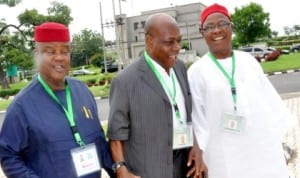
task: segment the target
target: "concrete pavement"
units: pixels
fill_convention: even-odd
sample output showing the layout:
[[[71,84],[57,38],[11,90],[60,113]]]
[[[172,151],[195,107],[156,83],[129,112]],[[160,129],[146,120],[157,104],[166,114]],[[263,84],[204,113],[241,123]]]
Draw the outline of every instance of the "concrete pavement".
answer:
[[[298,93],[290,93],[281,95],[283,99],[287,106],[294,115],[297,116],[298,122],[288,133],[285,139],[284,144],[288,146],[288,147],[292,149],[289,151],[291,157],[289,158],[288,162],[288,166],[290,173],[290,178],[300,178],[300,92]],[[0,178],[6,178],[1,169],[0,170]],[[108,178],[107,174],[103,170],[102,178]]]
[[[290,178],[300,178],[300,93],[292,93],[288,94],[282,95],[284,101],[292,113],[293,114],[297,117],[298,121],[297,125],[294,126],[288,133],[284,142],[284,144],[288,145],[291,148],[290,155],[291,156],[288,162],[288,165],[290,173]]]

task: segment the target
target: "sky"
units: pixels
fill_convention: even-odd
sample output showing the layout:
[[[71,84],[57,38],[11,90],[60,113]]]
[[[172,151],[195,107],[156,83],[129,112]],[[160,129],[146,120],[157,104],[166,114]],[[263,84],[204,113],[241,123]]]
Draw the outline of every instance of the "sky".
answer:
[[[200,2],[207,6],[215,3],[219,3],[227,7],[230,13],[234,13],[234,7],[240,8],[252,2],[258,3],[263,7],[264,11],[269,13],[270,15],[271,30],[279,32],[279,35],[284,35],[284,30],[282,29],[286,26],[291,27],[295,25],[300,25],[299,18],[299,8],[295,0],[274,1],[268,0],[190,0],[121,0],[121,9],[119,5],[120,0],[115,0],[115,13],[117,14],[124,13],[128,16],[133,16],[138,15],[143,11],[169,7],[179,5]],[[71,15],[74,19],[69,27],[72,34],[77,33],[86,28],[101,33],[100,4],[101,2],[103,23],[113,21],[113,9],[112,0],[55,0],[68,6],[71,10]],[[0,19],[5,19],[7,24],[18,24],[17,15],[25,11],[25,9],[37,9],[39,13],[47,15],[47,9],[50,5],[51,0],[22,0],[22,3],[14,7],[8,7],[0,4]],[[112,27],[108,28],[104,28],[105,39],[110,40],[114,39],[115,30]]]

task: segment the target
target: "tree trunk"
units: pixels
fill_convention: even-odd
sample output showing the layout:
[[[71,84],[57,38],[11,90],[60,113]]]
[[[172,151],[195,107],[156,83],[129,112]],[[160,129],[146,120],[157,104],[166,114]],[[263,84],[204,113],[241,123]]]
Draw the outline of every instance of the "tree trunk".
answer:
[[[5,73],[3,69],[3,67],[4,66],[0,65],[0,78],[2,89],[6,89],[10,88],[9,85],[9,84],[6,77]]]

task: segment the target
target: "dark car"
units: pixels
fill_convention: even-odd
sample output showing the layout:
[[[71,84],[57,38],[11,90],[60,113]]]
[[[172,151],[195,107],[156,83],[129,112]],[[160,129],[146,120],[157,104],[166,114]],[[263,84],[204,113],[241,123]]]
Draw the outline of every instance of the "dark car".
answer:
[[[296,52],[300,51],[300,44],[295,44],[297,45],[292,45],[290,48],[291,53],[292,52]]]
[[[106,61],[106,64],[107,72],[109,72],[109,73],[118,71],[118,64],[113,61]],[[101,66],[101,73],[104,73],[105,71],[104,61],[103,63],[102,61]]]

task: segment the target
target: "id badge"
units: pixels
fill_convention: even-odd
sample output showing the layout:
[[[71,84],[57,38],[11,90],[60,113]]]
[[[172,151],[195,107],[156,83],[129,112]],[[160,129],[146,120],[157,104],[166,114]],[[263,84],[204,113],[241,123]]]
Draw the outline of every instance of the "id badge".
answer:
[[[183,148],[192,147],[193,145],[193,135],[192,124],[181,124],[178,128],[174,128],[173,133],[173,149],[179,149]]]
[[[95,144],[93,143],[91,144],[89,144],[83,147],[76,148],[71,150],[71,153],[77,176],[78,177],[92,173],[98,171],[100,171],[101,167],[101,165],[97,154],[97,150]]]
[[[233,112],[235,113],[224,113],[223,115],[223,119],[222,126],[223,130],[228,132],[235,133],[242,133],[244,131],[245,127],[245,117],[243,115]]]

